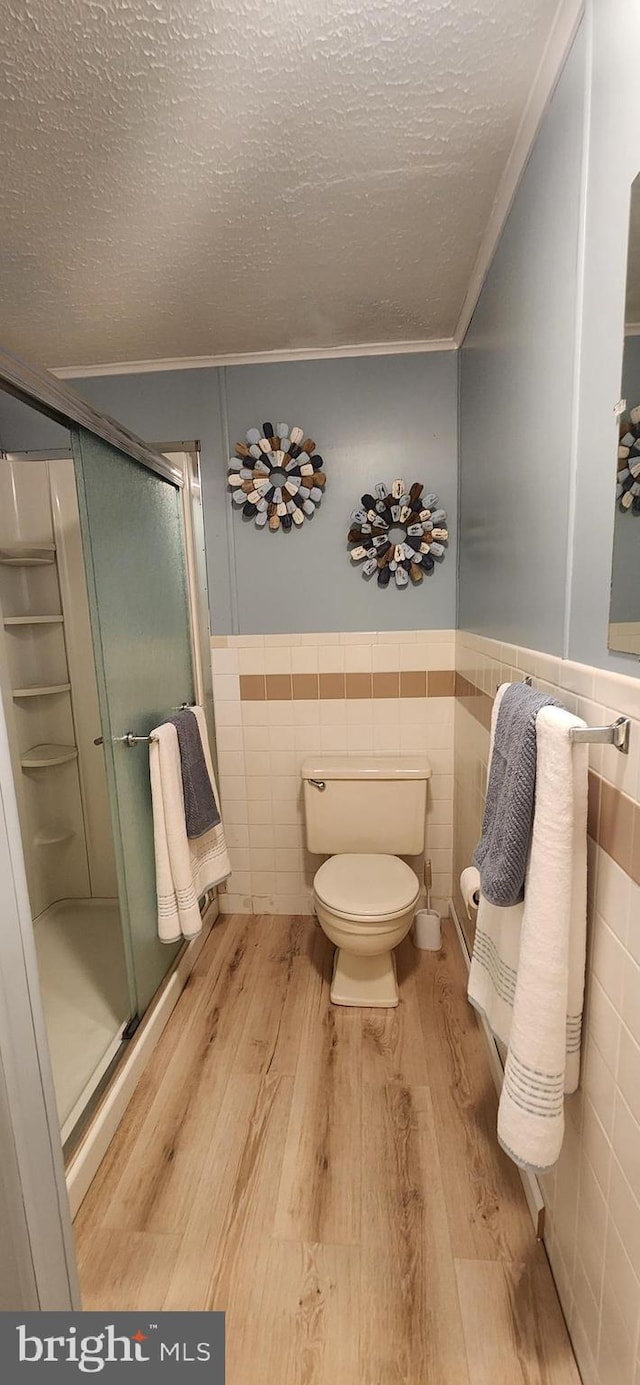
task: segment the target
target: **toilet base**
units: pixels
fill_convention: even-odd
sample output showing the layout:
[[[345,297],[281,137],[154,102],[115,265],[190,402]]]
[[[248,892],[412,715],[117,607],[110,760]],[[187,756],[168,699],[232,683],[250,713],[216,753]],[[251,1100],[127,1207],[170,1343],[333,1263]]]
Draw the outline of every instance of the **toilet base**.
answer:
[[[369,1008],[388,1008],[397,1007],[399,1000],[397,985],[395,956],[391,950],[373,956],[350,953],[339,947],[335,954],[330,999],[333,1004]]]

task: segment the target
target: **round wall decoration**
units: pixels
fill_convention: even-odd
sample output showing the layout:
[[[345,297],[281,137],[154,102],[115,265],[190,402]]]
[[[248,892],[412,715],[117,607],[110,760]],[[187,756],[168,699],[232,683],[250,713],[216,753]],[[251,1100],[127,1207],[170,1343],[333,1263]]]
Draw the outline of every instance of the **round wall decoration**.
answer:
[[[251,427],[246,434],[246,443],[236,443],[236,456],[230,458],[228,482],[234,503],[242,508],[242,514],[248,520],[253,519],[258,529],[267,526],[273,531],[281,529],[288,531],[294,526],[301,526],[306,518],[313,516],[321,500],[326,482],[322,458],[316,451],[316,443],[310,438],[304,438],[303,428],[282,423],[264,422],[261,429]]]
[[[622,512],[630,512],[636,515],[640,514],[640,406],[636,406],[621,419],[618,452],[616,497]]]
[[[398,587],[407,586],[410,577],[414,584],[422,582],[425,573],[433,572],[437,560],[444,557],[448,536],[446,511],[440,507],[436,493],[423,494],[424,484],[415,481],[408,490],[403,478],[392,480],[390,490],[383,481],[374,486],[375,494],[366,493],[361,498],[361,505],[351,513],[351,525],[347,538],[352,547],[350,557],[354,563],[363,563],[362,574],[367,580],[376,575],[378,586],[387,587],[393,576]]]

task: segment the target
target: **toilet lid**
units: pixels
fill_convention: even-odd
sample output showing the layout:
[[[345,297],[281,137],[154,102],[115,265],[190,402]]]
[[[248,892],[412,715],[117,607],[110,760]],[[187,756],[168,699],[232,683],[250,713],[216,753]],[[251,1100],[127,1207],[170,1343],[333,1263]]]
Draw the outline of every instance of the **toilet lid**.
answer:
[[[345,854],[331,857],[319,868],[314,879],[314,888],[319,901],[335,912],[364,918],[392,915],[410,907],[414,902],[419,891],[419,882],[414,872],[403,860],[391,855],[369,854]]]

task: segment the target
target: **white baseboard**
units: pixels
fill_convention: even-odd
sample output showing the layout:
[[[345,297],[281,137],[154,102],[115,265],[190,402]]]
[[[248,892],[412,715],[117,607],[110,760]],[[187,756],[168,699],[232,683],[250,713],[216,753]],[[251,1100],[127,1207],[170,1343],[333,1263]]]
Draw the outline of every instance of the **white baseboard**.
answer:
[[[524,1191],[537,1239],[542,1240],[544,1231],[545,1205],[539,1182],[535,1175],[518,1167]],[[485,1039],[491,1073],[498,1097],[501,1093],[504,1073],[501,1057],[494,1037],[484,1016],[477,1014]],[[453,921],[467,969],[470,965],[470,955],[466,939],[459,920],[453,899],[449,899],[450,915]]]
[[[67,1190],[72,1218],[76,1215],[146,1067],[184,987],[213,924],[220,914],[216,899],[207,910],[201,934],[186,945],[179,954],[172,970],[166,978],[154,1003],[143,1019],[130,1044],[128,1053],[117,1070],[81,1141],[66,1169]]]

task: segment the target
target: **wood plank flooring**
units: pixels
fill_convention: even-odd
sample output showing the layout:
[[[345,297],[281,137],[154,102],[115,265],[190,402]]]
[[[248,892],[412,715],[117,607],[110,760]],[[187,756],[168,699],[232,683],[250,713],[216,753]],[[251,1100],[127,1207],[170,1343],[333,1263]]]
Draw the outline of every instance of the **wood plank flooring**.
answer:
[[[333,949],[312,919],[231,917],[217,922],[75,1221],[83,1306],[87,1309],[226,1309],[228,1385],[531,1385],[580,1385],[545,1253],[536,1242],[518,1174],[496,1143],[496,1098],[478,1023],[465,997],[466,973],[453,928],[447,923],[442,953],[417,952],[407,940],[398,952],[401,1005],[392,1011],[331,1007],[329,993]]]

